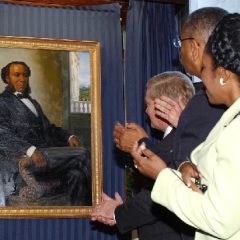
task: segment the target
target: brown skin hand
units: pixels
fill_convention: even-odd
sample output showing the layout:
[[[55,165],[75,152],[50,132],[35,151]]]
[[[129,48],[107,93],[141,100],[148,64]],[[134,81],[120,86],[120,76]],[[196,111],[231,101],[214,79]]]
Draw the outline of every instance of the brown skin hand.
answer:
[[[134,158],[134,162],[136,165],[139,171],[144,175],[150,178],[155,180],[160,172],[167,167],[166,163],[159,157],[151,151],[148,149],[146,147],[144,143],[142,143],[139,147],[138,144],[135,144],[132,150],[131,154]]]
[[[145,137],[149,137],[148,136],[144,129],[138,125],[134,123],[130,123],[126,124],[126,127],[125,127],[119,123],[117,123],[114,128],[113,134],[114,138],[114,141],[116,145],[116,147],[125,152],[130,153],[133,147],[134,143]]]
[[[81,145],[79,140],[76,136],[72,136],[69,141],[69,146],[74,147],[80,147]]]
[[[33,163],[36,168],[42,168],[46,167],[47,163],[46,159],[45,158],[41,152],[37,150],[35,150],[31,157],[31,159]]]

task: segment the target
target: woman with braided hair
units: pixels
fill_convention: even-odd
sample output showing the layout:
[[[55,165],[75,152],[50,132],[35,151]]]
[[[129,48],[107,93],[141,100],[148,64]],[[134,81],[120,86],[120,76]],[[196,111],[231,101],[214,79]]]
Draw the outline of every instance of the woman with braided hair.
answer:
[[[166,167],[166,164],[158,157],[145,147],[135,145],[132,153],[135,157],[135,162],[140,172],[156,180],[151,194],[153,201],[164,206],[173,212],[182,220],[188,224],[196,228],[195,240],[200,240],[221,239],[236,240],[240,240],[240,180],[239,176],[240,172],[240,68],[240,14],[227,14],[218,24],[208,42],[204,53],[201,71],[201,78],[205,86],[209,102],[216,105],[223,104],[229,107],[210,133],[205,141],[197,147],[192,153],[188,163],[182,165],[179,172]],[[193,182],[188,182],[190,176]]]

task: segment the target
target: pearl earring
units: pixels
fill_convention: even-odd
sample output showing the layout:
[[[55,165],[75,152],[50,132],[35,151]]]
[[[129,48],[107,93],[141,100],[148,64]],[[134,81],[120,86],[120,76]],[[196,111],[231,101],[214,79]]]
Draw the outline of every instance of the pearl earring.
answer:
[[[227,83],[225,82],[223,77],[222,76],[219,80],[220,85],[223,86]]]

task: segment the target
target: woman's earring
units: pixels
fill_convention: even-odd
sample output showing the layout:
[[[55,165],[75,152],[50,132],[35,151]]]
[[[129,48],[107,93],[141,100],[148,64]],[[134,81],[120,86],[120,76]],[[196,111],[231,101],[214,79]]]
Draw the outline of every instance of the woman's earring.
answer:
[[[223,77],[222,76],[219,80],[220,85],[223,86],[227,83],[225,82]]]

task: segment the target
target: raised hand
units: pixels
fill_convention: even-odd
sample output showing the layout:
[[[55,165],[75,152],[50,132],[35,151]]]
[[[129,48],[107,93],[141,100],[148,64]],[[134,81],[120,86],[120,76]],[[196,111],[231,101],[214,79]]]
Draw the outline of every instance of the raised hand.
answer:
[[[115,208],[123,203],[123,201],[121,197],[118,193],[115,193],[115,199],[109,197],[107,194],[103,193],[102,196],[102,203],[99,204],[93,208],[91,215],[91,220],[100,222],[104,224],[112,226],[116,224],[116,222],[114,218],[114,214]]]
[[[138,125],[134,123],[130,123],[126,124],[126,127],[125,127],[119,123],[117,123],[114,128],[113,134],[114,138],[114,141],[116,145],[116,147],[125,152],[130,153],[135,142],[145,137],[149,137],[148,136],[144,129]]]
[[[139,147],[137,143],[135,143],[132,150],[131,154],[134,158],[135,167],[143,174],[153,179],[156,179],[158,175],[161,171],[167,167],[166,163],[159,157],[151,151],[150,150],[146,148],[145,144],[143,142]]]
[[[178,125],[179,118],[181,114],[181,113],[185,107],[185,105],[181,99],[180,99],[177,101],[175,101],[170,98],[165,96],[161,96],[160,98],[156,98],[154,101],[155,106],[156,114],[157,115],[166,120],[174,127],[176,128]]]

